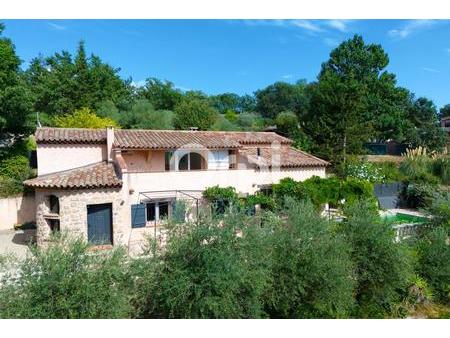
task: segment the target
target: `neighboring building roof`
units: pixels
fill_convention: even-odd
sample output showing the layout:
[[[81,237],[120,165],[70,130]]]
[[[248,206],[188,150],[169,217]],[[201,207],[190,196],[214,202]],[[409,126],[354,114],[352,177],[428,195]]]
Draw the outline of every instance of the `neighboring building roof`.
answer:
[[[310,167],[321,167],[330,165],[327,161],[321,159],[297,149],[289,147],[283,146],[277,150],[270,147],[259,147],[260,151],[260,155],[258,159],[258,147],[245,147],[239,151],[240,153],[246,156],[251,162],[255,163],[259,167],[272,167],[272,154],[280,154],[278,159],[274,159],[274,161],[278,161],[281,168]]]
[[[24,181],[24,185],[36,188],[48,188],[71,189],[107,188],[122,187],[122,182],[117,175],[113,164],[105,162],[98,163],[73,169],[40,176],[36,178]]]
[[[183,146],[197,144],[210,149],[223,149],[238,148],[244,144],[270,144],[274,142],[278,142],[282,144],[292,144],[291,140],[272,132],[235,132],[213,131],[196,131],[150,130],[118,129],[114,131],[114,146],[123,149],[175,149]],[[106,129],[56,128],[37,128],[35,136],[37,143],[63,143],[67,144],[102,143],[106,143]]]

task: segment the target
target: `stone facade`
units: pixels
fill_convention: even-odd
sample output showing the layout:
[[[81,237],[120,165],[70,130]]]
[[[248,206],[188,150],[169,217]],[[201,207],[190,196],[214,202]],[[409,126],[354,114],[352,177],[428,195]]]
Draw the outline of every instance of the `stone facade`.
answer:
[[[61,232],[67,231],[71,233],[80,235],[87,240],[87,206],[93,204],[99,204],[112,203],[112,220],[113,244],[118,245],[127,245],[130,237],[131,227],[129,217],[129,206],[123,198],[122,190],[118,189],[102,189],[80,190],[46,190],[38,189],[36,192],[36,214],[37,236],[37,244],[41,246],[49,239],[51,232],[49,223],[51,219],[59,219]],[[59,200],[59,214],[55,215],[50,212],[50,195],[56,196]]]

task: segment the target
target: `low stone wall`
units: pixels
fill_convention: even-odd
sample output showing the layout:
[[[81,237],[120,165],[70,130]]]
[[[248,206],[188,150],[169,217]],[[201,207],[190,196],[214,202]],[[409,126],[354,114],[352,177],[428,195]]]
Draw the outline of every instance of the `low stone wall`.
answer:
[[[34,194],[28,194],[24,195],[20,195],[12,197],[4,198],[0,198],[0,230],[6,230],[13,229],[15,225],[30,222],[35,222],[35,217],[36,211]]]

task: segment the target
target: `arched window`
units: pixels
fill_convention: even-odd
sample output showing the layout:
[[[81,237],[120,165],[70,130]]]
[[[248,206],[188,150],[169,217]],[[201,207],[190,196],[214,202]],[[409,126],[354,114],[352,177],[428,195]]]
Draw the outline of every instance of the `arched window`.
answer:
[[[206,161],[200,154],[193,152],[190,153],[186,154],[181,157],[178,164],[178,170],[182,171],[193,170],[199,170],[206,169]]]

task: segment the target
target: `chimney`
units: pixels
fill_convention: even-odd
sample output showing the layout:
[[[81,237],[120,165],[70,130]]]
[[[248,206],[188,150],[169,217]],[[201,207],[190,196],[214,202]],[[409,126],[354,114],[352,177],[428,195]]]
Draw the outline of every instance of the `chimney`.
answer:
[[[112,162],[113,160],[113,154],[112,150],[114,141],[114,128],[110,126],[106,128],[107,140],[107,158],[108,162]]]

